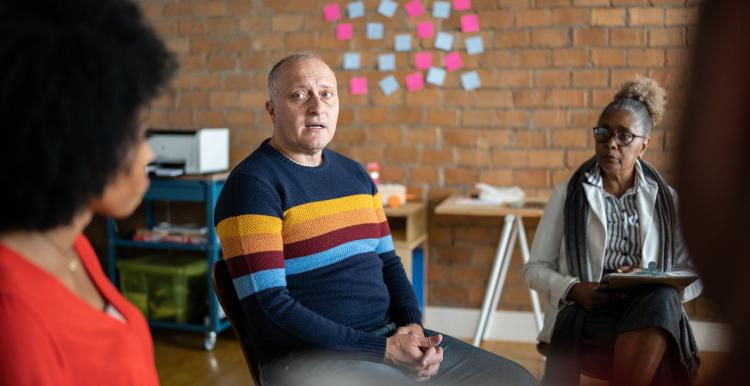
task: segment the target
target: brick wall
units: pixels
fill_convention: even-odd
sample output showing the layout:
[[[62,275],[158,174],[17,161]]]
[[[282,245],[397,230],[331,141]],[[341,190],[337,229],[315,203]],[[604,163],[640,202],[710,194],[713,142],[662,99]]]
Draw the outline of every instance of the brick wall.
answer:
[[[341,106],[339,125],[333,147],[361,162],[380,161],[383,181],[404,183],[416,197],[427,200],[432,207],[450,193],[469,190],[477,182],[521,186],[533,195],[547,195],[554,186],[567,178],[582,161],[593,154],[589,130],[621,82],[639,74],[653,77],[668,89],[671,108],[662,127],[654,132],[647,158],[671,178],[671,160],[675,138],[675,108],[680,106],[680,91],[684,86],[688,49],[697,13],[697,0],[472,0],[472,12],[478,12],[485,53],[466,57],[461,39],[456,39],[467,69],[477,69],[483,86],[472,93],[462,90],[457,72],[449,73],[444,87],[429,86],[413,94],[404,91],[403,76],[414,71],[412,53],[397,53],[397,76],[402,89],[387,97],[376,86],[386,74],[376,70],[377,54],[393,51],[393,37],[398,33],[414,33],[416,22],[405,17],[402,1],[394,19],[386,18],[374,12],[380,0],[365,0],[366,17],[353,20],[356,35],[352,41],[336,41],[333,23],[323,21],[322,4],[334,1],[286,0],[150,0],[141,2],[149,19],[179,57],[181,69],[170,91],[154,105],[151,118],[152,127],[174,128],[197,127],[230,127],[232,164],[236,164],[272,132],[264,107],[267,71],[281,57],[299,50],[315,50],[338,72]],[[480,303],[501,225],[501,221],[433,217],[431,221],[429,293],[431,305],[477,307]],[[501,308],[528,309],[528,296],[518,273],[521,264],[515,255]],[[352,76],[366,76],[371,90],[367,96],[350,96],[347,83]],[[344,51],[360,51],[364,68],[359,71],[340,70]],[[366,21],[385,23],[385,40],[367,40],[363,34]],[[454,11],[449,19],[437,22],[436,29],[458,33],[460,13]],[[423,1],[428,13],[416,20],[430,19],[432,1]],[[432,42],[415,40],[417,48],[432,49]],[[338,1],[344,14],[348,1]]]

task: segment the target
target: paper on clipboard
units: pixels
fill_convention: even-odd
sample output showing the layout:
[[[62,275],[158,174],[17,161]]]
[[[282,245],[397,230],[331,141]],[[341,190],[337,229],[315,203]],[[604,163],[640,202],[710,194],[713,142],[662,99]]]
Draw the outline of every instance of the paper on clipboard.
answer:
[[[668,285],[674,288],[678,291],[681,291],[698,279],[698,276],[692,275],[680,275],[667,272],[654,275],[655,274],[633,273],[613,273],[605,275],[601,279],[597,290],[604,291],[616,291],[625,290],[639,286],[651,284],[655,284]]]

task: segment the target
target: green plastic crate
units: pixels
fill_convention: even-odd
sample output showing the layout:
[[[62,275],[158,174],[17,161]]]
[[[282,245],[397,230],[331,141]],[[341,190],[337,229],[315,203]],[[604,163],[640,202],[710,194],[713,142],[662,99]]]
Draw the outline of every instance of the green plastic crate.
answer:
[[[120,274],[120,288],[124,296],[132,303],[150,320],[171,321],[179,323],[201,323],[207,312],[207,260],[185,256],[146,256],[127,260],[118,260],[117,264]]]

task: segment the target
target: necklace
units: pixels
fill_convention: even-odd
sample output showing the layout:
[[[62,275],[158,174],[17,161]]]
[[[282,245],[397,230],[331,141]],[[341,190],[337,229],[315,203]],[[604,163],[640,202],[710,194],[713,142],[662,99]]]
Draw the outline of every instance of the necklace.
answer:
[[[55,249],[59,253],[64,257],[68,259],[68,263],[66,265],[68,270],[73,273],[77,270],[79,263],[77,257],[74,252],[73,255],[67,251],[61,246],[57,243],[48,235],[44,233],[40,233],[43,239]]]

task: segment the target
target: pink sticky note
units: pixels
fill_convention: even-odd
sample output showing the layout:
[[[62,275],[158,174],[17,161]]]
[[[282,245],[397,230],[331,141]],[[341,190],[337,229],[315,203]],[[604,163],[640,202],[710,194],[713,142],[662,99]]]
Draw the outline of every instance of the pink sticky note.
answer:
[[[461,15],[461,28],[462,32],[475,32],[479,31],[479,20],[478,15],[472,14],[467,15]]]
[[[363,77],[352,77],[350,80],[350,91],[352,95],[366,95],[368,91],[367,79]]]
[[[415,55],[415,68],[421,70],[425,69],[429,69],[432,65],[432,52],[417,52]]]
[[[432,21],[425,21],[417,23],[417,36],[422,39],[434,38],[434,26]]]
[[[404,6],[409,17],[410,18],[414,18],[424,14],[425,11],[423,6],[421,0],[414,0],[410,2],[405,4]]]
[[[470,9],[471,7],[471,1],[469,0],[453,0],[453,9],[457,11],[466,10]]]
[[[424,83],[423,74],[420,72],[415,72],[405,77],[407,88],[410,92],[416,91],[424,87]]]
[[[463,67],[463,63],[459,52],[455,51],[444,56],[443,61],[444,59],[444,64],[447,71],[451,72],[458,69]]]
[[[337,20],[341,18],[340,8],[338,3],[331,3],[323,6],[323,12],[325,21],[333,21]]]
[[[336,26],[336,38],[339,40],[351,40],[353,36],[353,27],[352,23],[341,23]]]

